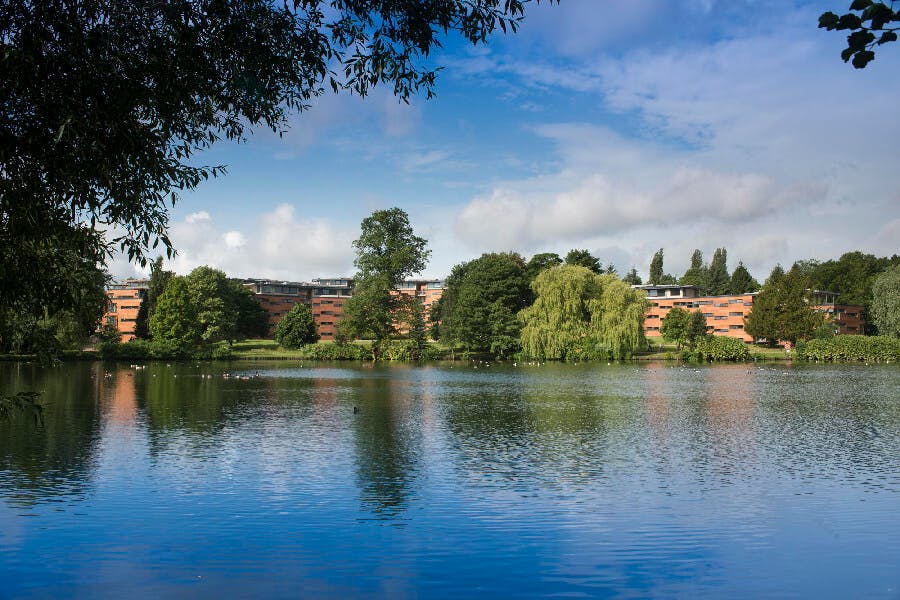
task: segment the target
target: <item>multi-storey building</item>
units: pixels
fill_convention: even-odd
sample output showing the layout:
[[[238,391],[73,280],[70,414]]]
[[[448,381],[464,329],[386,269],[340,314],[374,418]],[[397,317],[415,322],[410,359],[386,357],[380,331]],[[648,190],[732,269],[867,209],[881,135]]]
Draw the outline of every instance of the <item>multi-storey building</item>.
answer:
[[[443,280],[436,279],[418,280],[414,280],[410,279],[403,282],[394,291],[395,294],[410,296],[416,298],[422,305],[424,313],[424,319],[426,327],[430,325],[430,315],[432,306],[442,297],[445,289],[445,284]],[[408,330],[408,324],[402,323],[399,328],[401,332],[406,333]]]
[[[744,331],[744,320],[751,312],[757,293],[713,296],[705,295],[706,289],[697,286],[687,285],[637,285],[632,288],[646,291],[650,305],[645,315],[644,329],[647,336],[660,336],[660,328],[662,320],[672,308],[677,307],[693,312],[701,312],[706,316],[708,334],[733,337],[748,343],[757,341]],[[813,290],[814,309],[825,313],[834,325],[836,334],[861,334],[863,330],[862,307],[851,305],[836,304],[837,294],[833,292]]]
[[[313,284],[311,306],[312,314],[320,337],[324,340],[333,340],[337,332],[337,325],[343,317],[345,302],[352,296],[353,284],[352,279],[341,277],[325,278],[313,279]]]
[[[310,306],[311,302],[313,287],[312,283],[300,282],[278,281],[263,279],[245,279],[242,284],[252,290],[262,306],[269,314],[269,336],[273,335],[275,325],[292,309],[294,305],[300,303]]]
[[[115,327],[119,332],[121,341],[126,342],[134,339],[137,316],[141,304],[148,288],[149,281],[145,279],[137,279],[129,278],[122,282],[110,284],[106,290],[107,300],[106,308],[102,320],[102,324]]]

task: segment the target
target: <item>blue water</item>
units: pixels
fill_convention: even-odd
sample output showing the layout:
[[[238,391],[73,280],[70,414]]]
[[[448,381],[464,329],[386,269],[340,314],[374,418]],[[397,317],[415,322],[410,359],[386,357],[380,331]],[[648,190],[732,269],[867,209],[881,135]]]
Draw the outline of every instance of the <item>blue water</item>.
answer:
[[[894,366],[730,367],[681,368],[664,365],[443,365],[424,367],[320,366],[263,362],[225,365],[154,365],[139,371],[125,365],[73,364],[48,370],[26,365],[0,365],[0,392],[39,388],[48,407],[42,425],[23,418],[0,426],[0,597],[427,597],[431,598],[488,597],[900,597],[900,369]]]

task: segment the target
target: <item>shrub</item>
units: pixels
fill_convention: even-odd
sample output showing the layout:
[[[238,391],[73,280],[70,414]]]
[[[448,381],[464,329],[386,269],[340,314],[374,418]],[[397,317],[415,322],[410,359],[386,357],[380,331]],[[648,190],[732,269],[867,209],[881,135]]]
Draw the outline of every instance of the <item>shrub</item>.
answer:
[[[797,349],[797,355],[798,359],[810,361],[866,361],[875,362],[900,360],[900,339],[884,336],[839,335],[829,339],[813,339]]]
[[[716,361],[746,361],[751,359],[750,351],[744,342],[736,338],[721,336],[705,336],[697,341],[695,348],[694,353],[699,360]]]

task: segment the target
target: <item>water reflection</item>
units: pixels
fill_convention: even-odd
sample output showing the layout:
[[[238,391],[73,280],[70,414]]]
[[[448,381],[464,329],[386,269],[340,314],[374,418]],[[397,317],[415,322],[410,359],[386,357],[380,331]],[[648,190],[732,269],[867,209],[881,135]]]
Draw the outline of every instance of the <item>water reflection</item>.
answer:
[[[311,582],[312,589],[333,590],[334,572],[359,586],[341,587],[340,596],[385,593],[377,573],[389,573],[394,595],[450,595],[447,590],[478,589],[489,595],[589,594],[626,589],[633,595],[750,595],[837,590],[859,596],[860,589],[811,585],[817,563],[886,589],[900,559],[900,526],[895,513],[900,484],[900,372],[895,368],[729,366],[684,368],[666,364],[473,369],[458,366],[391,367],[278,364],[235,365],[155,364],[145,369],[85,363],[44,370],[30,365],[0,364],[2,390],[41,389],[48,404],[43,426],[0,423],[0,497],[11,510],[0,510],[0,531],[16,531],[15,541],[0,534],[0,576],[23,565],[11,557],[38,551],[46,564],[61,564],[74,573],[93,573],[91,562],[77,557],[104,553],[106,565],[140,561],[140,581],[168,590],[162,574],[178,570],[181,584],[196,578],[180,566],[185,563],[219,584],[199,591],[252,589],[228,585],[265,574],[280,585]],[[70,507],[89,515],[83,521],[64,518]]]
[[[415,396],[408,381],[398,378],[374,378],[363,381],[352,398],[358,411],[354,414],[355,450],[361,500],[365,508],[381,519],[398,519],[407,506],[417,472],[422,440],[422,429],[416,418],[420,413],[421,405],[414,405]]]

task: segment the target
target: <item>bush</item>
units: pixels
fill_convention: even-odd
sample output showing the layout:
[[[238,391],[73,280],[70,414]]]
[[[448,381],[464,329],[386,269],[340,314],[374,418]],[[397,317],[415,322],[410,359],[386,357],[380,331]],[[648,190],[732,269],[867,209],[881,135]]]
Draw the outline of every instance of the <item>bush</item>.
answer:
[[[178,360],[201,359],[227,359],[232,357],[232,348],[225,346],[211,345],[193,349],[180,346],[172,342],[162,341],[151,341],[135,339],[126,343],[112,342],[105,342],[100,345],[100,354],[103,359],[140,361],[145,360]]]
[[[797,348],[797,356],[799,360],[816,361],[859,361],[876,362],[900,360],[900,339],[884,336],[839,335],[829,339],[814,339]]]
[[[368,347],[358,344],[353,343],[347,344],[330,344],[316,343],[304,346],[301,350],[301,357],[306,359],[315,360],[371,360],[371,353]]]
[[[698,339],[694,350],[694,354],[698,360],[715,361],[746,361],[751,359],[750,351],[744,342],[736,338],[721,336],[708,336]]]
[[[578,362],[607,361],[613,358],[613,350],[595,338],[591,337],[586,337],[570,342],[565,349],[563,359],[567,362]]]
[[[291,310],[279,321],[275,328],[274,336],[277,343],[284,348],[295,349],[317,342],[319,337],[310,308],[303,304],[295,304]]]

